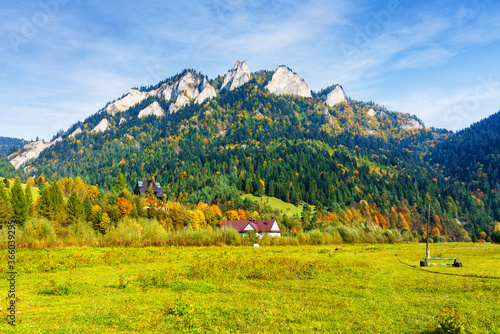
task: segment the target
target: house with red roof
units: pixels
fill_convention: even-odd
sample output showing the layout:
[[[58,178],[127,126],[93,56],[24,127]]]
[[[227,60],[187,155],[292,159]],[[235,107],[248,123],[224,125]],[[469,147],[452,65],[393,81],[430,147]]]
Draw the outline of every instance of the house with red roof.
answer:
[[[240,234],[245,235],[250,231],[253,231],[261,237],[265,234],[267,234],[272,237],[275,236],[281,237],[281,231],[275,219],[264,219],[256,220],[252,218],[251,220],[241,220],[223,221],[220,227],[230,227],[236,229]]]

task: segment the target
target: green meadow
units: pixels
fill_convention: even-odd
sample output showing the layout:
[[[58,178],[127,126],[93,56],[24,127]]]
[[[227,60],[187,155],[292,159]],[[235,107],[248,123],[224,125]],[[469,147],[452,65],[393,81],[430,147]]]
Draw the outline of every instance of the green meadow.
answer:
[[[294,215],[301,216],[303,209],[303,205],[296,206],[291,203],[285,202],[275,197],[263,196],[256,196],[252,194],[245,194],[241,196],[243,199],[247,198],[252,201],[260,205],[264,204],[271,206],[275,210],[280,211],[290,217]],[[312,212],[315,207],[314,205],[310,205]]]
[[[109,247],[67,248],[44,250],[17,250],[17,324],[15,328],[7,324],[7,279],[0,280],[2,295],[0,333],[281,333],[439,333],[439,327],[462,328],[469,333],[500,333],[500,304],[497,299],[500,288],[500,245],[455,243],[431,244],[431,256],[456,257],[464,267],[436,266],[420,269],[419,262],[425,253],[425,244],[372,244],[343,245],[343,249],[336,251],[336,246],[200,247]],[[7,251],[3,250],[0,257],[2,277],[6,279]]]

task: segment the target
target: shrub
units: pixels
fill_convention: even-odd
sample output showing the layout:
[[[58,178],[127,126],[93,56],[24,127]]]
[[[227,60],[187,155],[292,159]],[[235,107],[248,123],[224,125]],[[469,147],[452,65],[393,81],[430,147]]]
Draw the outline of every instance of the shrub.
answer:
[[[130,218],[126,218],[117,224],[116,228],[109,229],[108,233],[104,236],[104,240],[108,242],[115,243],[120,245],[124,244],[126,245],[137,244],[142,241],[142,226],[135,220]]]
[[[167,233],[157,220],[151,220],[142,218],[137,221],[142,228],[142,240],[157,244],[165,241],[167,237]]]
[[[78,222],[70,226],[70,232],[80,243],[84,244],[97,245],[98,241],[98,238],[95,231],[88,222],[78,221]]]
[[[25,244],[30,247],[41,247],[50,245],[55,243],[57,237],[53,226],[51,222],[44,218],[40,218],[32,218],[26,222],[22,230],[23,232],[21,238],[19,239],[21,244]]]
[[[309,237],[309,243],[314,245],[318,245],[323,244],[323,234],[320,230],[316,229],[308,232],[307,233]]]
[[[354,231],[350,228],[346,226],[338,226],[338,230],[343,239],[346,243],[354,243],[355,241],[355,237],[352,232]]]

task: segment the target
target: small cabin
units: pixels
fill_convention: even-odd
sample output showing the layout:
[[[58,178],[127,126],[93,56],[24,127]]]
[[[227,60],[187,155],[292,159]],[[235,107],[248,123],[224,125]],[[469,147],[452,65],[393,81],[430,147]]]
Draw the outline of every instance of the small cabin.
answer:
[[[281,231],[275,219],[264,219],[258,220],[252,219],[250,220],[243,220],[223,221],[220,227],[231,227],[237,230],[241,235],[245,235],[252,230],[262,238],[263,234],[267,234],[272,237],[275,236],[281,237]]]
[[[150,180],[151,181],[137,181],[136,186],[134,192],[134,194],[142,196],[148,196],[147,191],[150,185],[151,185],[153,191],[156,198],[160,200],[164,200],[164,196],[163,191],[159,182],[155,182]]]

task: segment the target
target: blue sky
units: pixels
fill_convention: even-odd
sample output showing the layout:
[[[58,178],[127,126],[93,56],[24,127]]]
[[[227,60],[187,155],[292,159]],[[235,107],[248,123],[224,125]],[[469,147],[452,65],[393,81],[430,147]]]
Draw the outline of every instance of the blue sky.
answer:
[[[251,71],[263,69],[273,70],[283,63],[293,69],[316,91],[333,84],[342,84],[347,95],[356,100],[373,101],[390,109],[417,115],[428,126],[459,130],[500,110],[500,1],[358,1],[286,0],[264,1],[223,0],[178,2],[153,0],[135,1],[19,0],[3,4],[0,19],[0,136],[34,139],[38,137],[49,140],[60,130],[65,130],[72,124],[89,116],[133,87],[154,84],[187,68],[193,68],[212,78],[225,74],[237,60],[247,60]]]

